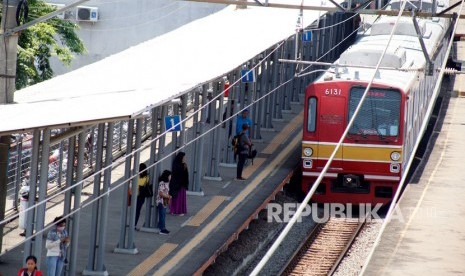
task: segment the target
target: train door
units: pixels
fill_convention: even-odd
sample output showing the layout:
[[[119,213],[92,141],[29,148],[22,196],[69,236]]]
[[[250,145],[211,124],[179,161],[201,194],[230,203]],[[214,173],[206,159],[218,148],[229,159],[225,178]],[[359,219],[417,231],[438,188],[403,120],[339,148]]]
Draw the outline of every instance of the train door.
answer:
[[[334,150],[337,143],[340,139],[345,129],[345,125],[344,121],[345,119],[344,115],[346,111],[346,98],[342,96],[329,94],[325,94],[320,98],[321,102],[321,107],[319,117],[319,133],[318,141],[320,142],[318,146],[318,154],[321,160],[328,160]],[[330,167],[337,170],[341,169],[343,164],[342,147],[338,151]]]

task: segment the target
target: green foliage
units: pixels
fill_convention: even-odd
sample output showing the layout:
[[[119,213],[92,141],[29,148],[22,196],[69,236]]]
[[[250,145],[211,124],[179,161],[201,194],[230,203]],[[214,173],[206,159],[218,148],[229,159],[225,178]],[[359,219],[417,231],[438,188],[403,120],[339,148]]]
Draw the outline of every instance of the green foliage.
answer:
[[[21,32],[18,41],[18,51],[16,89],[20,89],[30,85],[38,83],[53,77],[53,71],[50,65],[50,57],[55,56],[66,65],[70,64],[75,54],[81,54],[86,52],[85,47],[75,31],[79,26],[72,22],[54,17],[44,22],[36,24]],[[30,21],[54,11],[56,9],[41,0],[29,0],[29,17],[26,21]]]

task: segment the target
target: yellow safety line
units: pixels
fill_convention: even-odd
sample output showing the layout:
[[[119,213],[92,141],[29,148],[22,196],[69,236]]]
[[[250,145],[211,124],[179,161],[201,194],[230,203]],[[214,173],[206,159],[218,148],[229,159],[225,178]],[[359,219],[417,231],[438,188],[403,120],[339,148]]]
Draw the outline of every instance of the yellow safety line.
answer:
[[[204,222],[206,218],[212,214],[227,198],[226,196],[214,196],[191,220],[185,225],[190,226],[199,226]]]
[[[218,225],[222,220],[235,210],[238,206],[252,191],[256,190],[258,186],[264,178],[280,164],[282,164],[289,154],[301,141],[302,131],[300,131],[283,151],[281,151],[277,157],[253,179],[251,183],[247,186],[209,223],[194,237],[158,270],[156,271],[154,275],[165,275],[171,270],[179,264],[181,260],[185,257],[209,235]]]
[[[244,168],[242,176],[245,178],[249,178],[256,170],[259,167],[266,161],[266,158],[256,158],[253,160],[253,164],[254,165],[250,164],[245,168]],[[251,162],[249,161],[248,161],[249,163]]]
[[[136,267],[127,275],[133,276],[136,276],[145,275],[164,258],[178,246],[178,244],[166,243],[165,243],[157,249],[155,252]]]
[[[266,154],[270,154],[274,152],[278,146],[282,144],[283,142],[293,130],[302,125],[303,119],[303,109],[295,118],[291,120],[281,132],[277,135],[274,138],[265,149],[261,151],[261,153]]]

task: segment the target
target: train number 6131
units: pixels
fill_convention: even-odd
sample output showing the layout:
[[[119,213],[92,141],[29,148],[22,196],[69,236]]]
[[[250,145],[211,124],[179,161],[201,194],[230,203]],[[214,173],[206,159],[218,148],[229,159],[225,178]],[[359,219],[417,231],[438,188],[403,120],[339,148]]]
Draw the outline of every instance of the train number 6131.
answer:
[[[342,93],[342,89],[338,89],[336,88],[334,89],[325,89],[325,95],[341,95]]]

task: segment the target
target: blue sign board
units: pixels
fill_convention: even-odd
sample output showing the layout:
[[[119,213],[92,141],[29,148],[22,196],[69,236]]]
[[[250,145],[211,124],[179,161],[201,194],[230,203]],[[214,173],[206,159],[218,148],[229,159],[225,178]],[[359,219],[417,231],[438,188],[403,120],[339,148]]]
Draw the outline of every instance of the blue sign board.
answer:
[[[242,71],[241,69],[241,77],[242,83],[255,82],[256,80],[255,76],[255,72],[252,68],[252,70],[247,69],[243,69]]]
[[[304,31],[303,35],[302,36],[302,41],[305,42],[311,42],[312,40],[312,31]]]
[[[169,132],[177,131],[181,131],[182,129],[182,124],[180,124],[181,120],[181,116],[179,115],[176,115],[172,116],[165,116],[165,122],[166,130],[171,131]]]

